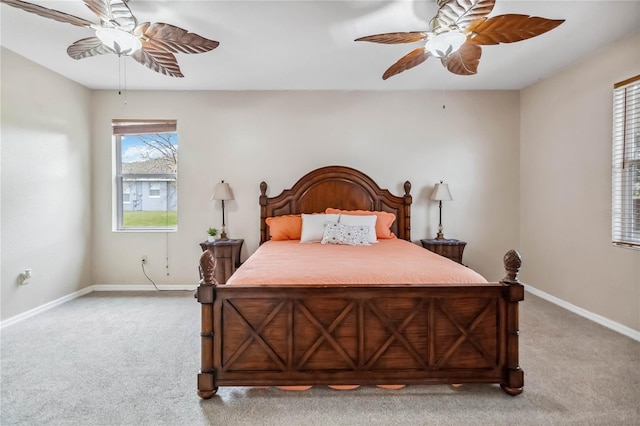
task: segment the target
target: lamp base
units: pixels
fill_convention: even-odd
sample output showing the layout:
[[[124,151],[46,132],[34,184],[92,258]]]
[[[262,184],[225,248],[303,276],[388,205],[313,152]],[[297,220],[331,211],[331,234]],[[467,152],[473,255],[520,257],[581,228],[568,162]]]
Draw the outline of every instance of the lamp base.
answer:
[[[225,241],[228,240],[228,239],[227,235],[225,231],[222,231],[221,236],[220,234],[220,239],[221,241]]]
[[[438,240],[443,240],[445,239],[443,234],[442,232],[438,232],[436,238]]]

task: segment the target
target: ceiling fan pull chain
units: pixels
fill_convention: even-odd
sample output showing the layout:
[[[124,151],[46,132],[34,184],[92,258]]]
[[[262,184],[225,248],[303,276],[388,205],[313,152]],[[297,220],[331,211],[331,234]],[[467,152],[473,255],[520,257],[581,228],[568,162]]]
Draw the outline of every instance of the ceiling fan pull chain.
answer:
[[[443,88],[442,93],[442,103],[443,101],[442,109],[445,110],[446,108],[446,88]]]
[[[127,78],[126,61],[126,57],[125,57],[121,59],[123,60],[124,75],[124,103],[126,106],[128,102],[127,99]]]
[[[127,91],[126,68],[126,62],[125,55],[119,55],[118,60],[118,95],[122,95],[124,91],[124,103],[126,106],[128,102],[127,97]],[[124,90],[123,88],[124,85]]]
[[[118,56],[118,94],[121,95],[122,93],[121,89],[122,85],[121,86],[122,64],[122,57],[120,56]]]

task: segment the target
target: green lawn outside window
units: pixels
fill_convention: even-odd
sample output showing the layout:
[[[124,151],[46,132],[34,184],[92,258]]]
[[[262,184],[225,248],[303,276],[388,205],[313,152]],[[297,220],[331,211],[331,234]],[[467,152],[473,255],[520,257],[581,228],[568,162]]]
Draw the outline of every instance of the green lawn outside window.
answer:
[[[177,227],[177,211],[123,211],[123,225],[125,228],[148,227]]]

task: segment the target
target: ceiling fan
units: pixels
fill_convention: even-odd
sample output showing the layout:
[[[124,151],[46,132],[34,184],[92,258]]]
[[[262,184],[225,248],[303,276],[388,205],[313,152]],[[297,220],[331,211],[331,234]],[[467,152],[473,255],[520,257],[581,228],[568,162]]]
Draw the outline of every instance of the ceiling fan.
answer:
[[[43,17],[94,30],[96,35],[73,42],[66,50],[70,57],[77,60],[97,55],[112,53],[130,56],[138,62],[156,72],[173,77],[184,77],[176,60],[175,53],[205,53],[218,47],[219,42],[210,40],[173,25],[162,23],[151,23],[147,22],[140,24],[127,5],[129,0],[83,0],[85,4],[101,20],[99,25],[78,17],[34,4],[18,0],[0,0],[3,3]]]
[[[518,14],[506,14],[488,18],[494,7],[496,0],[436,0],[439,8],[435,16],[430,22],[430,31],[397,32],[373,35],[359,38],[355,40],[387,44],[425,42],[425,44],[407,54],[386,70],[383,76],[383,80],[419,65],[431,56],[439,58],[444,66],[452,73],[460,75],[471,75],[476,74],[482,51],[480,45],[491,45],[521,41],[540,35],[555,28],[564,22],[564,20],[555,20]]]

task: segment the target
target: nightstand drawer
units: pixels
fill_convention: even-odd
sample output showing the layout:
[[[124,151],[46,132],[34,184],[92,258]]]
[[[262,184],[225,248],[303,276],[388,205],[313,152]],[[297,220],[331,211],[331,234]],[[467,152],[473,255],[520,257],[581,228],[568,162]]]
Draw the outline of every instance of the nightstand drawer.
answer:
[[[436,239],[422,239],[421,242],[423,247],[437,254],[462,264],[463,251],[467,243],[463,241],[452,239],[444,239],[440,240]]]

